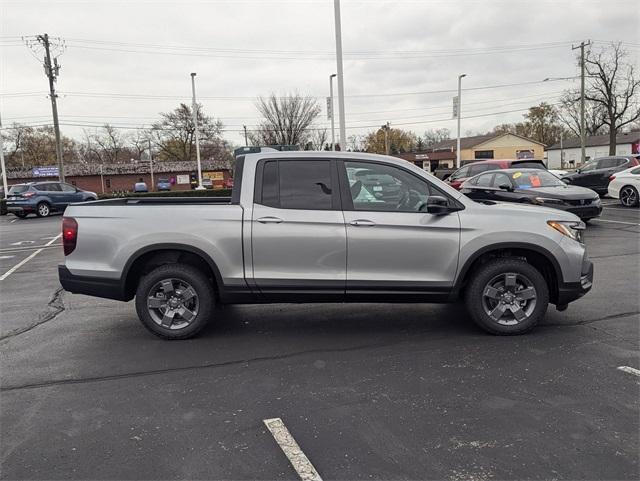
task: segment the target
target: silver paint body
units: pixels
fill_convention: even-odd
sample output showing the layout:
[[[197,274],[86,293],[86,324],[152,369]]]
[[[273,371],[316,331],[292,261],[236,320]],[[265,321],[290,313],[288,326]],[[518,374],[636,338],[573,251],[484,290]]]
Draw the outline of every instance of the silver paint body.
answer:
[[[564,282],[579,282],[585,246],[548,227],[547,220],[579,221],[575,215],[557,210],[516,204],[484,205],[475,202],[423,170],[401,159],[371,154],[342,152],[276,152],[246,155],[245,160],[239,205],[214,204],[190,205],[104,205],[99,208],[89,205],[70,205],[64,215],[76,218],[79,225],[77,247],[65,260],[66,266],[73,275],[119,279],[128,260],[140,249],[162,243],[172,243],[193,246],[207,253],[217,265],[225,286],[309,285],[316,286],[344,281],[346,287],[364,282],[389,286],[414,283],[441,288],[453,286],[465,262],[479,250],[498,243],[513,242],[542,247],[553,255],[561,269]],[[427,213],[299,210],[279,209],[253,203],[254,185],[257,161],[266,158],[318,158],[371,161],[397,165],[410,170],[464,205],[464,210],[440,216]],[[368,221],[374,225],[352,225],[352,221]],[[282,222],[257,222],[273,216]]]

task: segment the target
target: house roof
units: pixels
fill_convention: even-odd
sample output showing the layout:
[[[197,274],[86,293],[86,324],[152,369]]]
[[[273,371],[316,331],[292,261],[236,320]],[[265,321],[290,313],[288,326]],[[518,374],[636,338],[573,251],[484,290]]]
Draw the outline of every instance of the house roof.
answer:
[[[626,133],[618,134],[616,138],[616,145],[640,142],[640,131],[635,131]],[[586,137],[585,142],[585,147],[605,146],[609,146],[609,134],[601,135]],[[564,149],[580,147],[580,138],[578,137],[563,140],[562,147]],[[559,142],[547,148],[547,150],[560,150],[561,147]]]
[[[510,135],[526,140],[528,142],[545,145],[537,141],[512,133],[494,133],[490,134],[460,138],[460,146],[461,150],[469,149],[503,136]],[[436,143],[430,146],[430,150],[455,150],[457,139],[450,139]]]

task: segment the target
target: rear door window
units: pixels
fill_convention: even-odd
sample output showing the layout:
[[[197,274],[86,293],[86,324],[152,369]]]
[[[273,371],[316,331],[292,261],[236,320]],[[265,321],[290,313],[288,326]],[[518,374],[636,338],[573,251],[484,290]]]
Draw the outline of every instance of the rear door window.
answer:
[[[476,185],[480,187],[488,187],[492,186],[492,180],[494,176],[495,175],[491,173],[489,174],[484,174],[479,176],[476,180]]]
[[[492,164],[479,163],[477,164],[471,164],[469,167],[469,175],[472,176],[476,175],[482,172],[488,171],[489,170],[493,170],[497,168],[497,166]]]
[[[330,160],[279,160],[265,162],[262,173],[262,190],[260,203],[268,206],[285,209],[326,210],[331,210],[334,205],[334,188],[331,171],[332,165]]]
[[[60,184],[62,188],[62,191],[67,192],[71,192],[75,193],[76,192],[76,188],[68,184]]]

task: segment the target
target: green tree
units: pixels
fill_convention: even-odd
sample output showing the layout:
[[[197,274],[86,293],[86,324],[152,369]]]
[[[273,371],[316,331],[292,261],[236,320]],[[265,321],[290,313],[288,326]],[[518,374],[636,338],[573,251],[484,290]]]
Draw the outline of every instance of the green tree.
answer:
[[[396,154],[411,151],[415,149],[417,142],[417,136],[413,132],[395,128],[388,128],[388,134],[389,150],[390,154]],[[367,134],[364,140],[364,151],[372,153],[386,154],[385,135],[385,128],[380,128]]]

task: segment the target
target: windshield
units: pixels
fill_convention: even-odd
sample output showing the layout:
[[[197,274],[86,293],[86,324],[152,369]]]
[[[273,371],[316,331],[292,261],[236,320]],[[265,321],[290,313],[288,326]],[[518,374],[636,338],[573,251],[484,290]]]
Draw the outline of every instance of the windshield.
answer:
[[[519,189],[524,189],[542,187],[549,187],[562,186],[566,185],[562,181],[552,174],[544,170],[533,172],[515,172],[511,174],[511,177]]]

